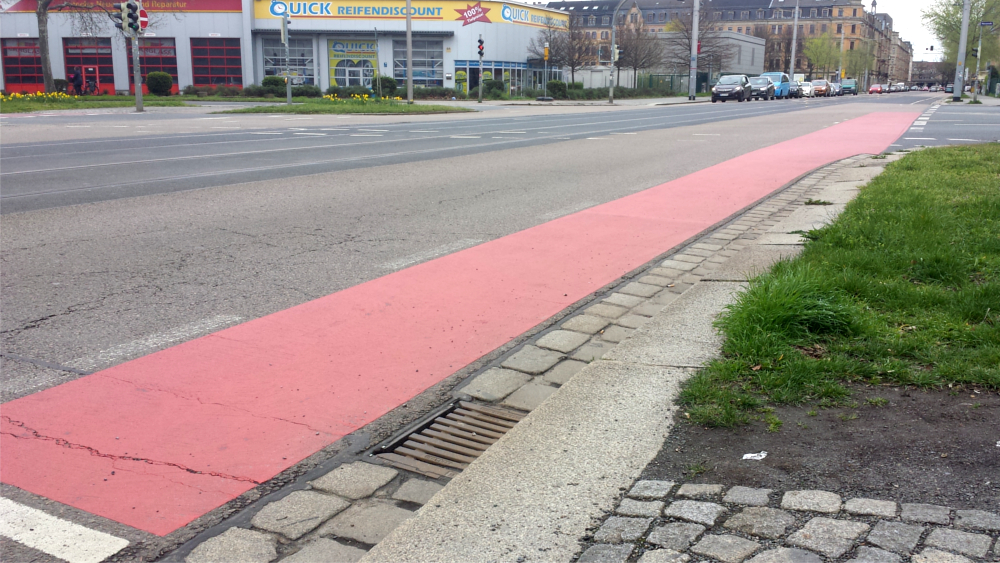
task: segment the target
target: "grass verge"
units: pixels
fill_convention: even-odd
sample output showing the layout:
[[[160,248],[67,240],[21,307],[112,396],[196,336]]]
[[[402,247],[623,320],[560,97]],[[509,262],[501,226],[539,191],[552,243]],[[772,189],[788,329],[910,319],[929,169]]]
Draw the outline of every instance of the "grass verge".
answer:
[[[92,109],[126,107],[132,107],[136,104],[134,98],[126,97],[94,96],[93,99],[40,101],[28,100],[14,100],[0,102],[0,113],[20,113],[46,111],[61,110]],[[144,106],[151,107],[184,107],[186,104],[179,100],[161,99],[144,99]]]
[[[799,257],[778,263],[770,272],[753,279],[716,323],[726,337],[722,359],[716,360],[688,381],[679,398],[693,422],[709,426],[733,426],[767,418],[769,404],[815,404],[820,407],[852,404],[847,383],[887,384],[937,388],[963,385],[1000,390],[1000,143],[924,150],[892,164],[860,193],[833,224],[807,234],[810,240]]]
[[[278,113],[301,114],[420,114],[453,113],[474,111],[466,108],[440,105],[410,104],[394,102],[380,102],[376,101],[358,102],[341,100],[335,101],[313,99],[302,104],[257,106],[221,111],[214,113],[264,113],[271,114]]]

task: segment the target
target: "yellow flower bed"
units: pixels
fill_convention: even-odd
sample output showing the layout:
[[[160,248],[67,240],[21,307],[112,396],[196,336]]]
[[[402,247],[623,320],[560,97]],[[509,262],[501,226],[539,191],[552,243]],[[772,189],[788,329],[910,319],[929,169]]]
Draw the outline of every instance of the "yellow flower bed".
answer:
[[[326,95],[321,99],[331,102],[343,104],[368,105],[369,104],[385,104],[392,105],[402,101],[401,97],[390,98],[372,98],[366,94],[353,94],[348,98],[341,98],[335,95]]]
[[[62,92],[43,93],[43,92],[25,94],[16,92],[8,95],[0,94],[0,103],[5,102],[19,101],[30,102],[56,102],[78,100],[79,96],[72,96]]]

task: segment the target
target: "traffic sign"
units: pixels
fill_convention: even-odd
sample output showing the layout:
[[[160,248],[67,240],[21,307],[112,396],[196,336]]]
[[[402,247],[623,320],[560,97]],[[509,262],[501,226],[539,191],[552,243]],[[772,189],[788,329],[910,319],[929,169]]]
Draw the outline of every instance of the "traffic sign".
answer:
[[[142,30],[146,29],[148,25],[148,15],[146,10],[140,8],[139,13],[139,23]]]
[[[984,21],[979,24],[982,26],[987,26],[992,27],[994,24],[994,22],[990,21]]]

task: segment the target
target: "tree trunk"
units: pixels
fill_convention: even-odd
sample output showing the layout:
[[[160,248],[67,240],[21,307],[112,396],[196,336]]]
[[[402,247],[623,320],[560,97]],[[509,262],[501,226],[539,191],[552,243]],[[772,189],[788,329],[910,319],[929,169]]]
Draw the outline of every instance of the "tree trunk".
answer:
[[[46,92],[55,92],[54,81],[51,64],[51,59],[49,50],[48,17],[48,9],[52,0],[39,0],[37,5],[36,12],[37,24],[39,35],[39,47],[40,59],[43,75],[44,87]]]

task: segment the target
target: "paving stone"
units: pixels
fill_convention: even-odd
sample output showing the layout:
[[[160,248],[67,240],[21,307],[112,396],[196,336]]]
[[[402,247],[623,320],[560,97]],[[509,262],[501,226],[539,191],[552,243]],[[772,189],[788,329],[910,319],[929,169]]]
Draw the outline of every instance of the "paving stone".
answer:
[[[723,247],[719,245],[706,243],[697,243],[693,245],[692,244],[692,248],[700,249],[715,252],[723,249]]]
[[[632,309],[632,313],[646,317],[652,317],[662,311],[665,305],[654,303],[647,303]]]
[[[659,267],[682,271],[689,271],[695,268],[697,264],[668,259],[661,263]]]
[[[521,372],[502,368],[490,368],[475,378],[459,391],[481,400],[493,402],[501,400],[530,381],[531,376]]]
[[[707,535],[691,548],[691,552],[729,563],[739,563],[759,549],[760,545],[756,542],[730,535]]]
[[[725,523],[723,527],[752,535],[772,539],[776,539],[783,536],[789,527],[795,525],[795,517],[791,514],[782,510],[765,507],[751,507],[745,509],[740,513],[730,518]]]
[[[570,357],[575,360],[586,362],[591,362],[602,358],[615,347],[615,344],[608,342],[596,342],[592,341],[574,352]]]
[[[895,518],[897,510],[897,506],[895,502],[861,498],[856,498],[845,501],[844,510],[852,514],[877,516],[885,518]]]
[[[634,329],[630,329],[619,326],[610,326],[601,333],[601,338],[607,341],[615,343],[620,342],[626,338],[632,333],[634,332]]]
[[[653,268],[647,271],[646,274],[671,279],[678,277],[684,273],[683,271],[670,268],[656,267],[658,268]]]
[[[252,525],[258,528],[280,534],[291,539],[297,539],[348,507],[350,503],[338,497],[312,491],[295,491],[282,499],[265,505],[251,520]]]
[[[602,317],[591,315],[577,315],[562,323],[562,329],[571,330],[587,334],[595,334],[608,325],[610,321]]]
[[[718,504],[705,502],[693,501],[675,501],[668,506],[665,512],[665,516],[672,517],[705,525],[710,527],[715,525],[717,519],[726,512],[726,508]]]
[[[406,520],[413,517],[415,513],[398,507],[391,503],[383,501],[376,501],[372,503],[361,505],[355,505],[340,513],[320,528],[317,535],[324,536],[331,535],[356,541],[365,544],[374,545],[380,541]]]
[[[357,563],[367,552],[356,547],[348,546],[326,538],[317,538],[292,555],[282,559],[281,563]]]
[[[647,551],[639,558],[637,563],[689,563],[691,556],[669,549],[656,549],[658,550]]]
[[[410,479],[404,483],[392,496],[393,499],[403,501],[424,505],[444,486],[437,483],[416,479]]]
[[[781,259],[795,256],[802,251],[802,246],[796,245],[791,246],[769,245],[753,245],[738,253],[723,264],[718,269],[707,276],[710,281],[744,281],[769,270],[772,265]]]
[[[661,302],[661,298],[662,298],[671,293],[678,294],[678,295],[685,292],[692,287],[693,283],[689,282],[687,283],[681,282],[677,282],[652,298],[653,302]]]
[[[584,367],[588,364],[574,360],[564,360],[548,371],[542,376],[544,381],[560,385],[564,384]]]
[[[535,342],[538,347],[554,350],[565,353],[570,352],[587,342],[590,338],[590,335],[580,333],[566,330],[555,330],[544,335]]]
[[[697,498],[716,496],[722,493],[724,488],[722,485],[714,484],[694,484],[688,483],[682,485],[677,492],[676,495],[680,497]]]
[[[676,254],[671,258],[677,261],[697,264],[703,261],[705,259],[702,257],[689,254]]]
[[[985,557],[992,543],[992,539],[989,535],[971,533],[949,529],[939,528],[933,530],[924,541],[925,545],[944,549],[962,554],[980,558]]]
[[[540,374],[552,367],[561,360],[564,356],[560,353],[535,347],[535,346],[526,345],[519,351],[502,362],[502,367],[512,369],[534,375]]]
[[[901,563],[901,557],[893,553],[876,548],[864,547],[859,547],[856,552],[853,558],[846,563]]]
[[[801,530],[790,535],[786,540],[788,544],[806,548],[815,551],[832,558],[840,557],[851,548],[855,539],[869,529],[869,525],[863,523],[844,520],[838,520],[822,517],[812,518]]]
[[[619,291],[623,293],[636,296],[643,298],[647,298],[651,297],[662,290],[662,286],[646,284],[637,282],[633,282],[628,284]]]
[[[914,550],[924,530],[922,526],[911,525],[898,522],[879,521],[867,536],[867,542],[887,550],[908,555]]]
[[[532,382],[522,387],[506,398],[501,404],[508,407],[528,411],[534,410],[539,405],[553,393],[557,390],[557,388],[537,382]]]
[[[640,499],[661,499],[666,497],[674,486],[675,482],[671,481],[643,480],[635,483],[632,488],[626,495],[630,497]]]
[[[968,558],[931,548],[926,548],[920,554],[914,555],[911,559],[911,563],[973,563]]]
[[[823,560],[817,555],[813,553],[799,549],[789,548],[777,548],[760,553],[748,561],[748,563],[822,563]]]
[[[198,545],[184,560],[188,563],[215,563],[227,561],[239,561],[243,563],[266,563],[276,558],[275,538],[266,534],[245,529],[233,527],[218,535]]]
[[[676,283],[673,287],[669,287],[655,296],[650,300],[652,304],[660,306],[662,312],[663,307],[674,302],[683,291],[685,289],[690,286],[687,284],[681,284],[683,289],[677,291]]]
[[[585,313],[598,316],[605,317],[611,319],[616,319],[625,314],[628,310],[627,308],[602,302],[591,306],[585,310]]]
[[[648,317],[630,313],[616,320],[615,323],[620,326],[631,329],[635,329],[640,327],[648,321]]]
[[[726,494],[722,500],[725,502],[753,506],[766,506],[769,502],[769,495],[774,491],[770,489],[761,489],[738,486],[733,486]]]
[[[963,528],[988,531],[1000,531],[1000,515],[980,510],[956,510],[955,526]]]
[[[811,490],[801,490],[799,491],[789,491],[784,494],[781,503],[781,507],[788,510],[809,511],[825,513],[836,513],[840,511],[841,507],[841,497],[837,494],[825,491]]]
[[[311,482],[312,486],[317,489],[335,494],[350,499],[358,499],[372,495],[376,490],[389,482],[399,473],[395,470],[390,468],[358,461],[350,464],[341,465],[318,479]]]
[[[600,544],[592,546],[585,551],[576,562],[581,563],[625,563],[631,555],[635,547],[631,544],[619,545],[614,545]]]
[[[669,523],[662,526],[655,528],[649,535],[646,541],[663,548],[680,551],[686,550],[706,529],[706,527],[698,524],[688,523]]]
[[[660,514],[665,504],[663,501],[643,501],[626,498],[622,500],[615,512],[623,516],[644,517],[659,517]]]
[[[914,522],[942,524],[946,525],[950,523],[950,508],[935,505],[923,504],[907,504],[905,503],[901,505],[901,520]]]
[[[675,281],[670,278],[652,275],[647,275],[638,279],[637,281],[644,284],[665,287],[669,285]]]
[[[646,531],[652,522],[653,518],[643,518],[610,516],[594,535],[594,541],[602,543],[614,543],[631,542],[640,538]]]
[[[602,300],[602,302],[623,307],[630,308],[634,307],[644,302],[644,298],[635,295],[623,293],[613,293],[612,295]]]

